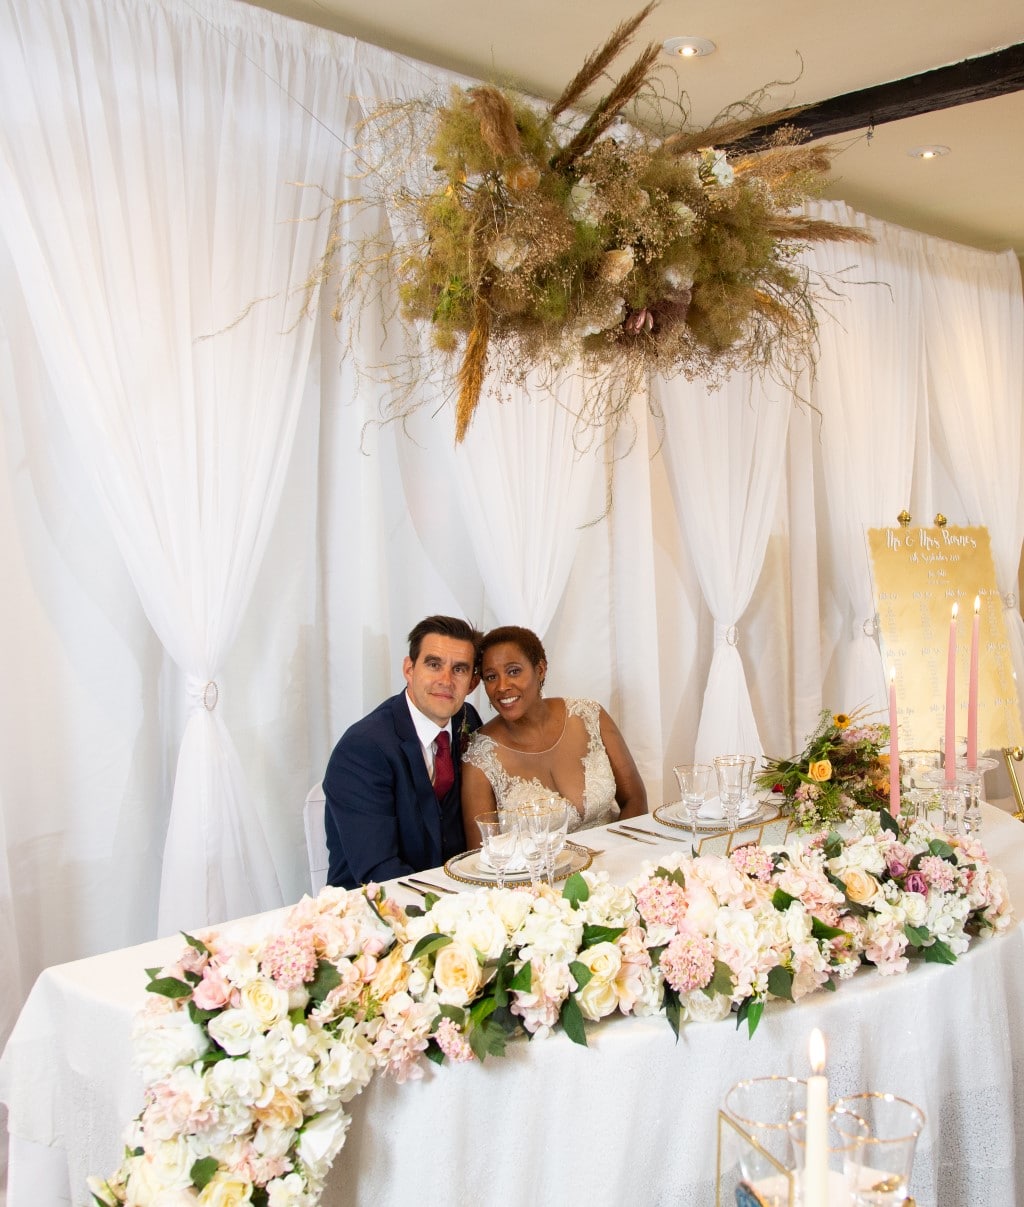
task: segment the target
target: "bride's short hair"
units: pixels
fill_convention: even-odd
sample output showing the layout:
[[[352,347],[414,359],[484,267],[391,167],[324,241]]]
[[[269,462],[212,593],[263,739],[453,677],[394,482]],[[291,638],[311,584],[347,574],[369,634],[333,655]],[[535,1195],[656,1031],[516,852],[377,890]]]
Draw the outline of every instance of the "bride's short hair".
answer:
[[[515,644],[520,650],[535,669],[543,661],[546,665],[547,659],[544,647],[539,637],[529,629],[519,626],[510,625],[498,627],[489,631],[483,638],[480,644],[480,658],[490,648],[499,644]]]

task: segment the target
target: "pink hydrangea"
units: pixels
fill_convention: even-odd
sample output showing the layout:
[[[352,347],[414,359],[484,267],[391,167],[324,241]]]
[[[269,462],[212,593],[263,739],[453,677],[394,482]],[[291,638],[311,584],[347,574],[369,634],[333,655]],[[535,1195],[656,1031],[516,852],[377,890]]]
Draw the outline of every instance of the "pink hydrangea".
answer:
[[[288,990],[296,988],[313,979],[317,966],[317,956],[311,931],[298,931],[275,935],[269,939],[262,949],[260,962],[263,972],[270,977],[282,988]]]
[[[434,1035],[435,1039],[445,1056],[457,1063],[472,1061],[475,1057],[472,1049],[461,1029],[452,1019],[446,1017],[441,1020]]]
[[[730,854],[730,859],[733,865],[739,872],[759,881],[766,882],[770,879],[773,869],[771,856],[762,847],[751,844],[739,848]]]
[[[922,858],[919,864],[919,870],[927,881],[929,887],[943,893],[951,892],[954,888],[956,879],[956,870],[948,861],[938,856],[930,855]]]
[[[705,939],[681,935],[674,938],[662,952],[660,964],[669,985],[679,993],[685,993],[704,988],[714,977],[715,951],[713,943]]]
[[[647,926],[677,926],[685,915],[687,904],[686,890],[674,881],[659,876],[655,876],[639,886],[635,893],[638,908]]]

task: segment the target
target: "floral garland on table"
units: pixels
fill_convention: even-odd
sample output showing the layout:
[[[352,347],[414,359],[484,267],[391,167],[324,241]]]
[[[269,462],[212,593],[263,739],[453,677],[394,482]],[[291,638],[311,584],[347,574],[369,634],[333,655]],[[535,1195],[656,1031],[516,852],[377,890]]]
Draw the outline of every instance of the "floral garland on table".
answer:
[[[871,241],[862,231],[794,213],[805,200],[823,192],[831,162],[830,148],[798,145],[804,136],[788,125],[748,146],[753,133],[791,118],[795,112],[760,114],[754,101],[741,102],[705,129],[691,127],[685,97],[671,103],[657,80],[660,45],[650,44],[579,125],[570,112],[596,84],[609,85],[607,69],[654,7],[653,3],[617,28],[546,110],[521,93],[488,85],[452,89],[445,97],[384,105],[367,119],[362,198],[397,212],[395,226],[409,232],[393,249],[374,236],[357,245],[341,264],[342,236],[336,230],[328,263],[342,268],[339,309],[360,315],[366,296],[380,296],[397,280],[402,316],[429,324],[434,343],[443,353],[459,353],[456,441],[464,439],[488,371],[520,384],[532,367],[580,364],[593,378],[595,423],[613,417],[651,372],[715,379],[735,369],[802,364],[812,351],[816,326],[808,275],[797,256],[815,241]],[[392,381],[404,402],[414,406],[419,374],[397,375]],[[409,186],[425,153],[434,170],[430,180]],[[634,126],[623,123],[626,107],[643,115]]]
[[[808,832],[836,825],[847,819],[859,808],[879,810],[889,805],[889,756],[880,752],[889,744],[889,725],[866,722],[862,713],[846,714],[824,710],[802,753],[791,759],[765,759],[765,770],[758,775],[756,783],[762,788],[783,793],[799,824]]]
[[[423,1058],[458,1063],[500,1054],[517,1031],[543,1037],[558,1025],[576,1042],[586,1044],[585,1022],[613,1015],[666,1015],[677,1035],[683,1022],[720,1019],[734,1011],[752,1034],[769,998],[799,999],[820,988],[834,988],[866,962],[884,975],[905,971],[912,958],[952,964],[976,933],[1005,930],[1012,920],[1005,879],[974,839],[948,838],[921,821],[901,827],[886,812],[857,815],[862,829],[849,838],[822,832],[801,849],[741,848],[729,857],[668,855],[625,888],[591,872],[570,876],[560,896],[551,889],[489,889],[436,898],[406,910],[372,886],[350,892],[329,888],[291,909],[280,928],[251,944],[214,933],[192,938],[174,966],[149,970],[151,999],[134,1026],[135,1060],[145,1079],[145,1108],[129,1128],[124,1161],[110,1179],[89,1178],[96,1205],[138,1207],[315,1207],[350,1120],[343,1109],[380,1070],[402,1081],[423,1076]]]

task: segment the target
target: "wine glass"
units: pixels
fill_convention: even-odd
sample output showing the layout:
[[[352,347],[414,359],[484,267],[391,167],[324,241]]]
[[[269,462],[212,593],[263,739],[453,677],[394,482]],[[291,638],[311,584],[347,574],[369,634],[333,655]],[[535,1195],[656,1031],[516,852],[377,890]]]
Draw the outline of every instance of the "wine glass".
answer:
[[[727,824],[727,828],[731,831],[735,829],[746,790],[749,785],[753,764],[753,756],[739,755],[721,755],[714,758],[714,766],[718,785],[719,797]]]
[[[540,884],[547,856],[548,831],[553,817],[553,812],[545,800],[541,799],[522,806],[516,810],[518,839],[520,852],[526,861],[530,875],[531,886],[535,887]]]
[[[924,1113],[913,1103],[890,1094],[870,1092],[851,1095],[839,1100],[833,1110],[845,1110],[865,1124],[865,1134],[858,1135],[845,1163],[850,1202],[857,1207],[900,1207],[907,1198],[917,1139],[926,1123]]]
[[[691,835],[691,852],[696,852],[696,824],[697,816],[705,798],[712,768],[710,764],[696,763],[676,766],[673,770],[678,782],[682,801],[690,823]]]
[[[560,797],[554,796],[548,800],[548,806],[552,812],[547,831],[545,872],[548,884],[553,886],[554,878],[554,870],[557,858],[565,846],[570,818],[569,809],[573,807]]]
[[[505,888],[505,875],[518,853],[518,832],[515,817],[505,812],[489,812],[476,817],[476,823],[481,834],[482,850],[486,859],[495,872],[498,888]]]

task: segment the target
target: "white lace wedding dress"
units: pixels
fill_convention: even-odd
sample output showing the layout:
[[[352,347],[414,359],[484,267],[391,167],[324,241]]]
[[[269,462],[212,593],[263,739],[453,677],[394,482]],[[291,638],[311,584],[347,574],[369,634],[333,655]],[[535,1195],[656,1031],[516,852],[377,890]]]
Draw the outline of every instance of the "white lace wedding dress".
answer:
[[[482,770],[491,785],[498,809],[512,808],[535,799],[538,793],[550,793],[553,787],[530,773],[540,757],[552,776],[555,788],[574,807],[570,817],[570,832],[616,820],[620,811],[615,796],[615,777],[600,734],[600,705],[595,700],[565,699],[566,723],[558,742],[546,751],[526,752],[502,746],[490,737],[476,732],[471,737],[463,760]],[[584,749],[584,742],[572,718],[577,718],[585,728],[585,751],[580,758],[572,748]]]

